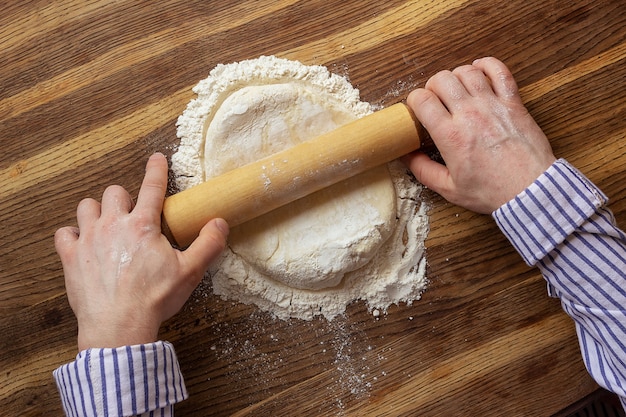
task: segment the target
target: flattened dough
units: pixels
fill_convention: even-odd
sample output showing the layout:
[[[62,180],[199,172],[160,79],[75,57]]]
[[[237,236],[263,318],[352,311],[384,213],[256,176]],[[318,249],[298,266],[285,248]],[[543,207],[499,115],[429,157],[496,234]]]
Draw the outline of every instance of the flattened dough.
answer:
[[[292,288],[318,290],[339,286],[345,274],[364,266],[394,231],[396,216],[396,200],[395,189],[387,167],[382,166],[306,197],[233,229],[229,238],[230,249],[243,259],[249,267]],[[227,96],[204,125],[205,144],[202,159],[205,178],[209,178],[262,158],[329,131],[356,118],[345,106],[328,92],[303,80],[292,80],[261,85],[243,86]]]

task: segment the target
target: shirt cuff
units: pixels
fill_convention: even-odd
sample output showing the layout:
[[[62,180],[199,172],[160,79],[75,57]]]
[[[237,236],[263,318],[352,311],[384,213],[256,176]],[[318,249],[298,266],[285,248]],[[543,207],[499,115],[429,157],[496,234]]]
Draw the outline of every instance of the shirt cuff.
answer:
[[[172,413],[173,404],[186,399],[188,395],[173,346],[169,342],[159,341],[154,343],[110,348],[97,348],[84,350],[78,354],[75,361],[60,367],[53,372],[60,393],[63,406],[67,415],[94,416],[106,415],[117,416],[136,415],[165,408],[167,415]]]
[[[494,211],[492,215],[499,227],[528,265],[534,266],[560,244],[594,214],[597,210],[608,202],[608,198],[580,172],[563,159],[559,159],[552,164],[537,180],[515,198]]]

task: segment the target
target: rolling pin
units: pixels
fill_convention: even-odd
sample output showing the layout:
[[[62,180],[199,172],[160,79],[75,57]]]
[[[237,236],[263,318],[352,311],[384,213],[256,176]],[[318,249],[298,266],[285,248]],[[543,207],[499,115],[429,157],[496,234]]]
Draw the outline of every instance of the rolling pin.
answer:
[[[198,235],[200,230],[209,220],[219,217],[224,219],[233,227],[343,180],[398,158],[420,147],[423,129],[407,105],[399,103],[342,126],[332,131],[270,156],[209,179],[204,182],[166,198],[164,203],[162,215],[162,230],[171,242],[181,247],[187,247]]]

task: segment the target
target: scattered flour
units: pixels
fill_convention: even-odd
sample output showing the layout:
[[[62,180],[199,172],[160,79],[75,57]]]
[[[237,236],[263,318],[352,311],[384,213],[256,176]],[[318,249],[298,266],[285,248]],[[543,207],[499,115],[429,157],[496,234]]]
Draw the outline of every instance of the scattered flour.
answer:
[[[384,312],[389,305],[402,302],[409,304],[419,298],[426,285],[424,243],[428,230],[426,207],[419,199],[422,188],[399,162],[392,162],[386,166],[305,198],[233,229],[227,249],[210,270],[214,292],[225,298],[256,305],[282,319],[293,317],[307,320],[319,315],[331,319],[344,312],[347,305],[356,300],[366,300],[370,309]],[[271,57],[218,66],[194,88],[197,98],[191,101],[177,123],[181,144],[172,159],[176,185],[183,190],[209,178],[323,133],[371,112],[372,106],[360,101],[359,94],[345,78],[330,73],[323,66],[306,66],[298,62]],[[264,184],[271,185],[270,166]]]

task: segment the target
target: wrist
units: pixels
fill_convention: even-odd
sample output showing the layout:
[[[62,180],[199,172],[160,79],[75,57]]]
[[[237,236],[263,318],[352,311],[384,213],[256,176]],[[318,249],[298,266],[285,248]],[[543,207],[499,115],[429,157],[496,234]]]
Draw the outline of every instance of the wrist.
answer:
[[[158,340],[158,335],[159,325],[134,325],[130,326],[108,325],[95,325],[97,326],[82,325],[79,323],[78,335],[77,340],[78,350],[81,351],[92,348],[114,348],[122,346],[145,344],[154,342]]]

